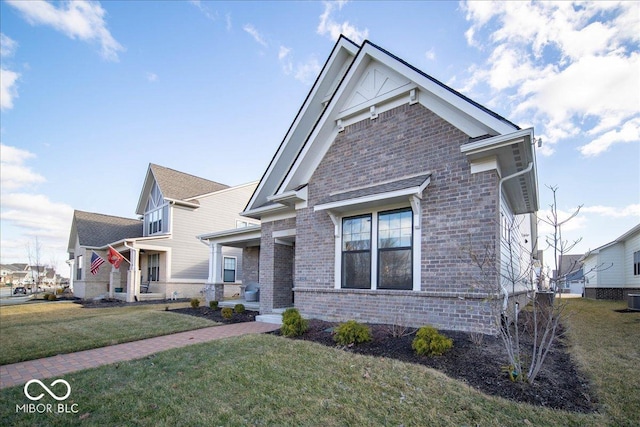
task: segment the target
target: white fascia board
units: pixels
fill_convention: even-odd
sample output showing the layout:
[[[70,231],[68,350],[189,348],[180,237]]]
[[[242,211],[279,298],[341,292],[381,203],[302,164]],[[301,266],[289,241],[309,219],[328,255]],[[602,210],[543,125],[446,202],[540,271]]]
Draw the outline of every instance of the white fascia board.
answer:
[[[487,153],[485,152],[517,143],[524,143],[528,137],[529,142],[532,142],[534,137],[533,128],[525,129],[510,133],[487,138],[477,141],[464,144],[460,147],[461,152],[468,156]]]
[[[152,186],[151,179],[155,179],[151,170],[151,165],[149,163],[148,168],[140,195],[136,210],[136,214],[140,215],[144,215],[146,206],[146,199],[142,196],[148,195],[149,192]]]
[[[338,210],[352,206],[357,205],[374,204],[381,201],[390,200],[411,196],[417,196],[420,198],[423,191],[431,180],[429,178],[420,186],[407,188],[390,192],[382,193],[361,197],[332,202],[314,206],[314,211],[333,210]]]
[[[254,227],[247,227],[223,231],[201,235],[196,237],[203,242],[208,241],[208,244],[217,243],[222,245],[227,244],[240,243],[252,241],[259,241],[261,238],[261,226],[256,226]]]
[[[301,202],[306,202],[308,197],[308,188],[309,187],[305,186],[298,190],[294,190],[288,191],[278,194],[267,197],[270,202],[276,202],[288,205],[294,205]]]
[[[163,199],[171,204],[177,205],[194,208],[199,208],[200,204],[177,199],[167,198]]]
[[[319,108],[318,115],[323,115],[322,102],[327,94],[319,92],[329,73],[335,73],[334,79],[344,68],[345,63],[350,62],[349,58],[354,58],[359,48],[347,39],[340,38],[331,55],[291,126],[257,187],[247,205],[247,211],[252,211],[252,207],[265,192],[269,195],[273,194],[282,188],[282,177],[289,171],[290,163],[298,155],[300,147],[291,145],[300,126],[311,129],[317,120],[314,114],[311,118],[309,109],[312,105]],[[306,131],[296,142],[301,145],[307,140]],[[336,61],[341,59],[343,63],[336,69]]]
[[[289,207],[280,203],[276,203],[274,204],[265,206],[258,208],[246,210],[241,213],[242,216],[244,216],[255,219],[260,219],[264,215],[268,215],[281,212],[289,209]]]

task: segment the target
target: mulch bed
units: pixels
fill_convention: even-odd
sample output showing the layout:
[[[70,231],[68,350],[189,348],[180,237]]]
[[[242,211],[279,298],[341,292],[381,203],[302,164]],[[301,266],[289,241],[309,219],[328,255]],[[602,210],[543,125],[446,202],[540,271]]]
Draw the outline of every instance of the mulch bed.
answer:
[[[399,360],[404,362],[420,364],[440,371],[486,394],[501,397],[519,402],[561,410],[584,413],[596,412],[598,402],[587,378],[577,370],[567,351],[562,339],[556,340],[534,384],[513,383],[502,368],[507,362],[502,342],[499,337],[484,335],[481,344],[474,343],[471,334],[457,331],[439,331],[444,335],[454,340],[454,347],[441,356],[433,357],[417,356],[411,347],[416,330],[404,329],[385,325],[369,324],[373,338],[371,342],[349,347],[337,346],[333,340],[332,329],[339,324],[311,319],[307,332],[297,339],[315,342],[330,347],[335,347],[352,353]],[[211,309],[207,307],[191,308],[191,307],[169,310],[183,314],[205,318],[222,323],[235,323],[253,321],[258,312],[248,310],[239,314],[234,312],[231,319],[222,318],[220,309]],[[132,304],[103,300],[99,302],[83,303],[87,307],[100,307]],[[148,301],[133,304],[165,303],[170,301]],[[522,338],[523,346],[532,345]],[[399,336],[398,332],[405,332],[404,336]],[[272,333],[279,336],[279,330]]]
[[[113,298],[105,298],[98,300],[87,300],[77,299],[74,303],[80,304],[86,308],[99,308],[120,307],[140,305],[155,305],[172,303],[183,302],[189,302],[191,299],[185,298],[174,300],[153,300],[132,302],[128,302]]]
[[[349,352],[385,358],[391,358],[405,362],[421,364],[438,370],[487,394],[539,406],[568,411],[584,413],[591,413],[596,411],[597,400],[590,388],[589,381],[576,369],[567,352],[564,344],[558,340],[548,355],[544,365],[534,384],[515,383],[510,380],[507,373],[500,368],[507,363],[501,338],[492,336],[484,336],[481,344],[475,344],[468,333],[453,331],[439,331],[444,335],[454,340],[454,347],[442,356],[433,357],[417,356],[411,347],[415,330],[406,331],[409,335],[395,337],[390,325],[370,325],[373,341],[349,347],[336,346],[331,331],[338,324],[316,320],[309,320],[309,331],[297,339],[316,342],[331,347],[337,347]]]

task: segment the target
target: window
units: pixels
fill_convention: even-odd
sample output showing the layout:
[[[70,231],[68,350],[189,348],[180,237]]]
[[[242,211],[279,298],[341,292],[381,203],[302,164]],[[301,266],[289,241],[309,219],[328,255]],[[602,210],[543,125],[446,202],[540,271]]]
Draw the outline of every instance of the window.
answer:
[[[80,255],[76,258],[76,280],[82,280],[82,271],[83,261],[83,257],[84,256]]]
[[[412,264],[412,210],[405,210],[380,213],[378,217],[378,289],[413,289]]]
[[[232,257],[223,257],[223,282],[236,282],[236,258]]]
[[[413,290],[414,286],[414,263],[413,212],[411,208],[402,208],[395,210],[373,212],[369,214],[343,218],[342,222],[341,259],[340,284],[342,288],[361,289]]]
[[[168,205],[164,200],[157,184],[154,182],[148,199],[144,217],[145,228],[145,232],[147,236],[159,233],[169,233],[169,221],[168,223],[169,211]]]
[[[147,260],[148,258],[148,279],[151,283],[151,281],[159,281],[160,265],[160,254],[149,254]]]
[[[640,275],[640,251],[636,251],[633,255],[634,274],[635,276]]]
[[[371,286],[371,229],[372,215],[364,215],[364,216],[345,218],[342,223],[342,288],[348,288],[369,289]]]

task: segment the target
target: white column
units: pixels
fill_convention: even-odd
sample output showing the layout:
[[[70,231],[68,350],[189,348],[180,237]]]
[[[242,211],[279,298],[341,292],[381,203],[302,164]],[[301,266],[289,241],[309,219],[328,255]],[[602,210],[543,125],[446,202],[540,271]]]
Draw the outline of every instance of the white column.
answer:
[[[209,283],[222,283],[222,245],[213,242],[210,246],[211,253],[210,254],[210,260]]]
[[[130,249],[130,264],[129,269],[127,272],[127,302],[134,302],[136,298],[140,293],[140,271],[138,268],[139,263],[138,256],[139,250],[129,247]]]

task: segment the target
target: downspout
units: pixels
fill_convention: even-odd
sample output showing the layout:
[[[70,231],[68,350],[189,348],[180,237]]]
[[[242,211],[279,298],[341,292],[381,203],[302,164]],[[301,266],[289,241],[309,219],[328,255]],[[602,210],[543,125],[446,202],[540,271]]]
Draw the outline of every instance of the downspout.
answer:
[[[499,192],[499,209],[501,209],[503,199],[502,192],[502,186],[504,182],[511,179],[525,174],[529,172],[533,169],[533,162],[529,162],[528,166],[524,169],[507,176],[500,179],[498,188]],[[508,291],[504,285],[502,284],[502,280],[500,280],[500,285],[502,289],[502,293],[504,294],[503,301],[503,307],[502,311],[503,313],[507,310],[508,302]]]

